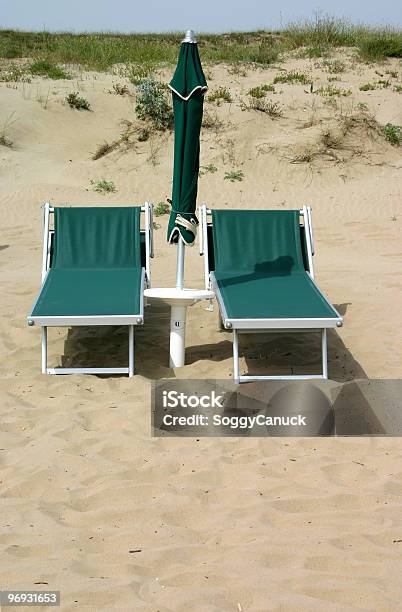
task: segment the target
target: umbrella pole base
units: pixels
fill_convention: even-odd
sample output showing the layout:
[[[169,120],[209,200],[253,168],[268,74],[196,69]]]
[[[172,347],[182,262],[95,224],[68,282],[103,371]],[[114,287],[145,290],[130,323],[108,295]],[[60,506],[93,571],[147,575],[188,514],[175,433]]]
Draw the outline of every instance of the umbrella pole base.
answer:
[[[170,368],[183,367],[185,364],[185,339],[186,317],[187,307],[182,305],[172,305],[171,310],[170,344]]]

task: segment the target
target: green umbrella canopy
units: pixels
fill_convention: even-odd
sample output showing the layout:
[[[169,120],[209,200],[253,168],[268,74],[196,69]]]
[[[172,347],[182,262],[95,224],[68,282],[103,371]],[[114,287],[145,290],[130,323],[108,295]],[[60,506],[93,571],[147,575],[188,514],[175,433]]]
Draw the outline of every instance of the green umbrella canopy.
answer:
[[[172,202],[172,211],[169,222],[167,239],[171,243],[177,243],[180,236],[186,245],[190,245],[194,243],[198,221],[195,214],[199,167],[199,158],[200,146],[199,139],[202,120],[204,95],[207,85],[200,61],[197,44],[193,42],[182,42],[176,70],[169,86],[172,91],[174,118],[174,160]]]

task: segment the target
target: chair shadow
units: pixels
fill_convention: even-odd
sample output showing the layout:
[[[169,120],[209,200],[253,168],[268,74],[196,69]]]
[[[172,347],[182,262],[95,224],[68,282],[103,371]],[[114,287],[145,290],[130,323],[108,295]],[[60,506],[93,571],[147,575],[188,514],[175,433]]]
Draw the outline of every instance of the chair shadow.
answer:
[[[259,375],[321,374],[321,334],[309,332],[289,332],[265,332],[239,335],[239,355],[245,359],[247,373]],[[354,357],[350,350],[346,347],[336,329],[329,329],[327,334],[328,346],[328,365],[329,375],[332,380],[339,382],[350,381],[357,378],[366,379],[367,375],[361,365]],[[222,330],[221,334],[228,338],[214,344],[200,345],[186,347],[186,363],[190,364],[206,359],[219,362],[226,359],[231,359],[233,355],[232,334],[231,330]],[[334,305],[341,316],[345,316],[350,303]]]
[[[67,334],[61,359],[61,367],[74,368],[97,367],[101,368],[114,367],[128,367],[128,326],[81,326],[69,328]],[[170,323],[170,307],[162,304],[153,304],[146,307],[145,324],[134,328],[134,365],[135,373],[150,379],[174,377],[174,370],[168,366]],[[95,376],[103,378],[118,377],[125,377],[127,374],[95,374]]]
[[[374,405],[369,402],[361,384],[367,376],[363,369],[346,347],[335,329],[328,332],[329,362],[330,380],[343,384],[335,386],[333,401],[336,434],[343,436],[386,435],[386,431]],[[240,347],[246,356],[246,367],[251,372],[261,374],[273,373],[284,374],[294,360],[300,364],[296,373],[316,371],[320,363],[320,334],[289,333],[278,334],[253,334],[253,338],[245,338]],[[128,362],[128,327],[117,327],[80,327],[69,329],[62,359],[62,367],[126,367]],[[136,373],[150,380],[161,378],[175,378],[174,370],[168,367],[170,308],[162,305],[147,307],[148,325],[136,327],[137,340],[135,353],[136,361]],[[207,359],[217,362],[232,358],[231,332],[221,331],[221,335],[229,337],[215,343],[189,346],[186,350],[186,364],[192,364]],[[242,388],[247,397],[262,400],[261,393],[272,392],[273,386],[250,383]],[[264,355],[273,350],[275,363],[254,356],[256,351]],[[339,312],[346,314],[348,304],[335,305]],[[113,378],[127,375],[95,375],[102,378]],[[310,344],[305,343],[307,335],[312,338]],[[318,435],[327,435],[325,430]]]
[[[67,337],[64,344],[64,352],[61,358],[61,367],[66,368],[103,367],[128,367],[128,330],[127,326],[80,326],[68,328]],[[124,375],[96,375],[101,377],[120,376]]]
[[[240,355],[245,358],[247,372],[258,374],[297,374],[320,373],[321,363],[321,339],[319,333],[289,332],[278,333],[240,334]],[[128,326],[115,327],[97,326],[69,328],[61,361],[62,367],[128,367]],[[168,305],[154,303],[146,307],[145,325],[135,327],[135,372],[149,379],[174,378],[175,372],[168,364],[170,327],[170,309]],[[343,382],[358,378],[367,378],[366,373],[350,352],[335,329],[330,329],[328,333],[328,364],[330,379]],[[232,358],[232,333],[228,330],[222,330],[220,334],[221,338],[218,342],[186,346],[186,365],[209,360],[218,363]],[[334,305],[343,317],[346,313],[349,303]],[[97,375],[102,377],[121,376],[125,375]]]

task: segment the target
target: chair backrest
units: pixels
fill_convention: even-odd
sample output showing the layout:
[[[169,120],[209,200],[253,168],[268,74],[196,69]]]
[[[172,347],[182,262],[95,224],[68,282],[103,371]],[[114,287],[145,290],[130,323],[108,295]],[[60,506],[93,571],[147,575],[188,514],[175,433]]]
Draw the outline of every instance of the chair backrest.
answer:
[[[114,268],[141,267],[140,221],[141,207],[90,207],[54,208],[54,224],[55,230],[52,263],[53,268]]]
[[[300,210],[282,211],[252,210],[212,210],[212,226],[214,257],[214,267],[216,271],[241,271],[282,274],[305,270],[300,232]]]

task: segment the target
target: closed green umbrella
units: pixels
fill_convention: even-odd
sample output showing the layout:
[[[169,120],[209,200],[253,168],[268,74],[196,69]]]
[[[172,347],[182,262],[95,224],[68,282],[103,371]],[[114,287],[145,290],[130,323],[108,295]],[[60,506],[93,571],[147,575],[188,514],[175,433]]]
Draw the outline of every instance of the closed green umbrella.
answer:
[[[167,239],[171,243],[183,243],[190,246],[194,243],[198,221],[195,214],[199,166],[199,158],[200,146],[199,139],[202,120],[204,95],[207,85],[200,61],[197,44],[192,31],[188,31],[181,45],[179,57],[175,73],[169,86],[172,91],[174,116],[174,160],[172,202],[172,211],[169,222]],[[184,254],[185,250],[179,249]]]
[[[172,91],[174,115],[174,157],[172,205],[167,238],[169,242],[177,245],[176,288],[152,288],[145,290],[144,294],[150,298],[161,299],[171,306],[170,337],[170,367],[182,367],[185,363],[185,336],[187,307],[200,300],[214,298],[214,293],[208,290],[184,289],[184,262],[185,246],[194,244],[198,222],[195,214],[199,165],[200,144],[199,140],[203,109],[203,99],[207,86],[201,65],[194,33],[190,29],[182,42],[177,67],[170,85]]]

